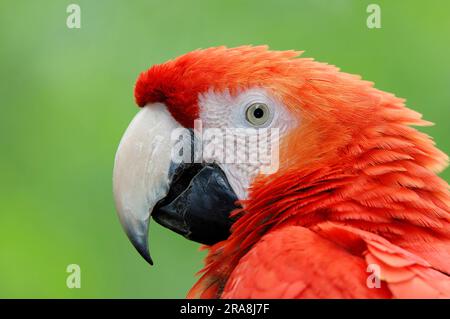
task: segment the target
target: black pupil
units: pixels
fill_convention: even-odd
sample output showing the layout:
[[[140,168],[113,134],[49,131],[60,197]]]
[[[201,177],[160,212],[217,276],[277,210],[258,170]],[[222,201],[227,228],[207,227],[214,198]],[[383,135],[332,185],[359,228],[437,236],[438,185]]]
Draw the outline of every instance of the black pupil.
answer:
[[[260,119],[258,118],[262,118],[264,114],[264,110],[258,107],[259,108],[256,108],[253,112],[254,117]]]

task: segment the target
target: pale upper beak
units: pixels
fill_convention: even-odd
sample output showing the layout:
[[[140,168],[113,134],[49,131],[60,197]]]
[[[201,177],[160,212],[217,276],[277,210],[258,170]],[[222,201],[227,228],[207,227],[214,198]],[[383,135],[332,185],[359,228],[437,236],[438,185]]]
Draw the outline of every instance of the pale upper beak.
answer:
[[[142,108],[131,122],[120,142],[116,155],[113,176],[113,190],[116,207],[120,221],[130,241],[146,261],[153,265],[148,246],[148,228],[150,216],[162,225],[192,240],[207,244],[211,244],[227,238],[232,221],[229,217],[230,212],[234,209],[237,198],[230,186],[223,171],[216,164],[173,163],[172,152],[175,142],[171,135],[174,130],[182,128],[172,116],[163,103],[153,103]]]
[[[164,104],[158,103],[142,108],[132,121],[121,140],[116,155],[113,176],[113,189],[116,207],[122,225],[130,240],[145,260],[152,264],[148,246],[148,224],[151,211],[158,201],[165,197],[169,189],[169,178],[168,173],[170,164],[171,148],[170,134],[172,130],[180,126],[173,118],[167,110]]]

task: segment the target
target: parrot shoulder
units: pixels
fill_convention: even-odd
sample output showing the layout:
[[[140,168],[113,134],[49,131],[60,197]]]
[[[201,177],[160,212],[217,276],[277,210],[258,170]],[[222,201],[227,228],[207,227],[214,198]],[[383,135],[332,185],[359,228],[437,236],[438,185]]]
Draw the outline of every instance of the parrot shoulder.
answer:
[[[450,277],[432,267],[427,261],[375,234],[351,227],[331,222],[323,222],[310,229],[298,226],[286,226],[273,231],[264,236],[240,261],[229,277],[222,294],[222,298],[426,298],[450,298]]]
[[[332,241],[345,249],[354,255],[360,256],[365,259],[368,267],[367,269],[375,274],[381,282],[386,284],[393,298],[450,298],[450,277],[446,274],[433,267],[430,263],[419,256],[392,243],[380,236],[376,234],[351,227],[330,222],[325,222],[314,227],[314,231],[319,235]]]
[[[222,298],[378,298],[390,298],[391,294],[384,282],[380,289],[368,289],[366,283],[368,275],[366,271],[367,265],[365,260],[359,256],[353,255],[341,246],[319,235],[310,229],[298,226],[286,226],[268,233],[243,257],[231,274],[223,290]]]

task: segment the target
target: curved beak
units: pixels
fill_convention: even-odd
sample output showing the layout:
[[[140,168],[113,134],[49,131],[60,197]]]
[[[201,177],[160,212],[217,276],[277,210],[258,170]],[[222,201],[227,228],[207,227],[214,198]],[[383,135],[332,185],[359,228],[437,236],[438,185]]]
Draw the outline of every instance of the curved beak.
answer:
[[[140,254],[148,263],[153,264],[148,248],[148,230],[150,215],[160,224],[192,240],[207,244],[212,244],[227,238],[232,222],[228,215],[236,206],[237,198],[221,169],[216,164],[194,163],[190,161],[173,161],[174,150],[179,150],[180,146],[179,140],[173,138],[173,132],[183,128],[171,115],[163,103],[155,103],[146,106],[140,110],[128,127],[119,145],[116,155],[113,176],[113,190],[116,207],[120,221],[129,239]],[[190,160],[193,143],[191,139],[188,141],[184,140],[183,144],[189,144],[184,150],[188,149]]]
[[[148,225],[151,211],[158,201],[165,197],[169,189],[169,171],[171,151],[170,132],[180,126],[172,117],[163,104],[159,103],[143,107],[131,122],[120,142],[116,155],[113,176],[113,189],[116,207],[120,221],[128,237],[134,246],[146,261],[153,264],[148,247]]]

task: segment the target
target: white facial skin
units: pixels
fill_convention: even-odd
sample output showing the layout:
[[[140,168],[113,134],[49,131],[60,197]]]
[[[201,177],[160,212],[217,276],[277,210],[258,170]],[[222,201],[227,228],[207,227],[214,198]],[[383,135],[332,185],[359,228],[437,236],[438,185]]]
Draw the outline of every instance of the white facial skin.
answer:
[[[200,120],[201,120],[204,132],[208,129],[215,128],[225,132],[225,129],[252,129],[245,132],[242,130],[238,134],[233,130],[239,138],[243,138],[247,137],[247,142],[252,134],[254,136],[258,129],[266,129],[270,132],[271,129],[278,129],[279,135],[279,140],[291,128],[297,125],[295,118],[282,103],[274,98],[265,90],[261,88],[254,88],[241,92],[234,97],[227,91],[219,93],[211,90],[199,96]],[[225,173],[231,186],[239,199],[246,199],[248,195],[248,189],[255,177],[259,174],[261,167],[267,163],[267,157],[265,160],[258,155],[257,161],[249,161],[249,154],[259,154],[268,152],[258,152],[259,143],[246,143],[246,145],[239,145],[239,143],[234,143],[236,149],[235,156],[241,160],[231,162],[227,160],[223,163],[223,156],[218,156],[215,154],[224,154],[224,149],[228,150],[233,143],[229,144],[219,142],[213,146],[220,152],[214,154],[210,154],[203,159],[209,162],[215,161],[222,169]],[[248,119],[246,115],[248,107],[255,103],[262,103],[268,106],[268,119],[264,124],[258,125],[253,125]],[[273,130],[268,140],[273,142],[277,137]]]

